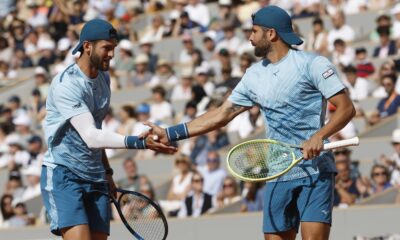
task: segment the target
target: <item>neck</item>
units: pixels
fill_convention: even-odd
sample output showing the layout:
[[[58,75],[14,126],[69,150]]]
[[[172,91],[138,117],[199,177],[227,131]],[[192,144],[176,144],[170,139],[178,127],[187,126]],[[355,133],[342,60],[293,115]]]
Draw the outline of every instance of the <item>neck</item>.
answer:
[[[271,51],[267,54],[266,58],[272,63],[276,63],[278,62],[287,55],[289,51],[289,47],[285,44],[283,43],[277,43],[271,47]]]
[[[96,68],[92,65],[88,56],[83,55],[77,60],[77,64],[83,73],[90,78],[96,78],[98,74],[98,69]]]

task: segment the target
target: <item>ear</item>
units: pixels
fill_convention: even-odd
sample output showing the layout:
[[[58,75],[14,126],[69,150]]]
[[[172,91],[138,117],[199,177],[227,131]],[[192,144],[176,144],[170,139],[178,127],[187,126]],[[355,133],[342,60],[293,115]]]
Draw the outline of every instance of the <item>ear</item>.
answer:
[[[92,44],[89,42],[84,42],[83,45],[83,51],[84,53],[88,53],[90,55],[92,51]]]
[[[274,42],[280,39],[280,38],[276,30],[275,29],[271,29],[271,31],[268,31],[268,34],[271,42]]]

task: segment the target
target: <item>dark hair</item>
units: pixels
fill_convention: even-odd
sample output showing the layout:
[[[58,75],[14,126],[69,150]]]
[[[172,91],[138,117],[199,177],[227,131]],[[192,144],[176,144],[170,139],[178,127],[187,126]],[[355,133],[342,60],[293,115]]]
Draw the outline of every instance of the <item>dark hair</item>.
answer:
[[[382,81],[384,78],[388,78],[394,83],[392,84],[396,84],[397,80],[397,76],[394,74],[387,74],[382,76]]]
[[[129,105],[125,105],[121,107],[123,111],[127,112],[129,117],[134,118],[135,116],[135,108],[133,106]]]
[[[14,212],[10,213],[5,212],[4,202],[6,198],[11,198],[11,200],[13,200],[13,196],[9,194],[4,194],[1,198],[1,213],[3,217],[3,220],[7,220],[11,218],[13,215],[14,217]]]
[[[312,25],[317,25],[318,24],[322,26],[324,26],[323,20],[320,18],[318,17],[314,19],[312,23]]]
[[[390,36],[390,28],[387,26],[381,26],[376,29],[376,30],[380,37],[381,36]]]
[[[194,85],[191,90],[192,92],[192,100],[197,103],[199,103],[203,98],[204,97],[208,95],[206,93],[202,86],[198,85]]]
[[[153,95],[154,93],[158,93],[164,98],[166,94],[166,89],[165,91],[164,87],[160,86],[155,86],[152,90]]]
[[[357,47],[355,51],[356,55],[362,53],[368,54],[367,53],[367,52],[366,48],[362,47],[359,47],[358,49]]]
[[[340,39],[336,39],[334,42],[334,46],[338,45],[343,46],[345,46],[345,44],[344,40]]]
[[[354,66],[350,65],[347,66],[346,65],[343,69],[343,72],[346,73],[356,73],[357,71],[357,70]]]

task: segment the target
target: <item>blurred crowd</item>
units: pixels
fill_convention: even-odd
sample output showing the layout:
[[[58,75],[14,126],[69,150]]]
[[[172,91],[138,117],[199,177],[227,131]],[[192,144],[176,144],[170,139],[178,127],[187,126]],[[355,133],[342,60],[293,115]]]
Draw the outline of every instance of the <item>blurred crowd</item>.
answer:
[[[112,105],[103,123],[103,127],[124,135],[137,135],[148,129],[142,122],[150,121],[162,126],[189,121],[205,111],[218,107],[226,98],[239,81],[248,67],[258,60],[248,39],[252,31],[251,14],[261,7],[272,4],[282,7],[295,19],[310,19],[311,31],[304,36],[296,23],[294,27],[305,43],[298,48],[323,55],[331,59],[357,108],[357,120],[364,121],[367,127],[375,125],[398,112],[400,101],[400,84],[398,80],[400,39],[400,4],[393,0],[258,0],[223,0],[213,1],[191,0],[53,0],[2,0],[0,6],[0,92],[22,81],[35,82],[29,96],[13,95],[0,105],[0,168],[7,169],[7,176],[0,176],[6,182],[1,199],[0,227],[16,227],[46,222],[46,216],[33,216],[26,207],[26,201],[39,197],[40,167],[46,147],[43,137],[42,122],[46,114],[45,103],[51,79],[80,57],[71,53],[79,38],[79,32],[85,22],[94,18],[107,19],[118,31],[120,40],[110,67],[111,89],[116,95],[124,91],[151,91],[151,98],[127,104]],[[194,217],[238,203],[241,211],[261,211],[263,184],[238,182],[228,175],[221,163],[220,149],[234,144],[264,130],[259,108],[254,107],[233,120],[227,127],[179,143],[179,152],[175,157],[175,168],[166,196],[157,196],[151,179],[139,171],[136,162],[155,158],[155,153],[149,150],[137,152],[122,162],[126,175],[115,177],[120,187],[141,192],[158,201],[169,216]],[[393,153],[383,153],[367,176],[361,174],[358,166],[359,160],[351,158],[351,149],[339,149],[334,152],[338,171],[335,195],[335,205],[341,207],[352,205],[394,186],[400,186],[400,130],[395,130],[392,137]],[[372,31],[363,35],[348,21],[348,17],[368,11],[379,12]],[[330,139],[335,140],[350,138],[360,133],[353,121]],[[362,109],[360,102],[368,98],[380,99],[374,111]],[[107,155],[111,158],[118,155],[119,151],[107,149]],[[327,121],[336,108],[329,105],[327,111]],[[172,50],[163,48],[163,44],[178,47]],[[171,57],[164,53],[172,51]]]

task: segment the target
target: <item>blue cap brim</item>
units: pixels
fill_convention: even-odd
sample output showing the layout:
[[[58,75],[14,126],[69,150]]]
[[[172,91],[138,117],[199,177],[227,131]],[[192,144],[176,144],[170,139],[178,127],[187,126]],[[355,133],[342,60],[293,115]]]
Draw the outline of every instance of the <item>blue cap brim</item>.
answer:
[[[73,55],[77,53],[79,51],[80,51],[83,45],[83,42],[79,42],[79,44],[73,49],[72,54]]]
[[[278,32],[279,36],[281,37],[283,41],[290,45],[300,45],[304,42],[303,41],[296,33],[292,32]]]

